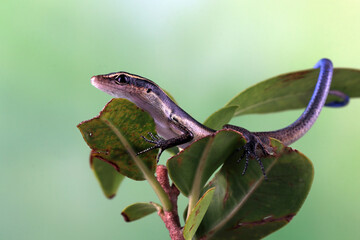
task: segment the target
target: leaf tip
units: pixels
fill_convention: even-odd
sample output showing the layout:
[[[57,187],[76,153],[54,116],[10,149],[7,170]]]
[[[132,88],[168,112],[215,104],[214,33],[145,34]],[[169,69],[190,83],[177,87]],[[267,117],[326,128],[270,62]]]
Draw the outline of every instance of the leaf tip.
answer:
[[[106,195],[107,198],[110,199],[114,198],[116,195],[115,193],[114,193],[110,195]]]
[[[125,222],[130,222],[131,221],[128,215],[124,212],[121,213],[121,214],[123,217]]]

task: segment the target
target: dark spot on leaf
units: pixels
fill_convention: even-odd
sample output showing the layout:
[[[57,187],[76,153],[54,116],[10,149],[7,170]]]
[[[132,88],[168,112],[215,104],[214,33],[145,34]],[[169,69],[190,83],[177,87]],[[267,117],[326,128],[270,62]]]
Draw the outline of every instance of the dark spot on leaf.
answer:
[[[274,222],[283,221],[290,222],[295,215],[296,214],[289,214],[283,217],[275,218],[272,216],[265,217],[262,219],[258,221],[246,222],[241,222],[237,224],[237,225],[232,228],[235,229],[245,226],[249,226],[262,225],[267,223]]]
[[[182,155],[180,158],[180,156],[175,160],[177,160],[177,164],[180,165],[182,164],[182,159],[183,161]]]
[[[210,180],[212,181],[209,181],[208,185],[211,186],[215,185],[214,184],[214,180]]]
[[[195,213],[195,216],[197,216],[200,212],[199,208]]]
[[[228,174],[226,174],[226,181],[227,185],[226,186],[226,190],[225,195],[223,201],[223,205],[225,208],[225,205],[230,195],[229,190],[229,185]]]
[[[194,225],[194,224],[190,227],[189,232],[191,232],[192,228],[193,230]]]
[[[287,74],[281,75],[278,77],[284,82],[286,82],[298,80],[303,78],[307,76],[306,75],[312,71],[314,70],[304,70],[306,71],[301,71]]]

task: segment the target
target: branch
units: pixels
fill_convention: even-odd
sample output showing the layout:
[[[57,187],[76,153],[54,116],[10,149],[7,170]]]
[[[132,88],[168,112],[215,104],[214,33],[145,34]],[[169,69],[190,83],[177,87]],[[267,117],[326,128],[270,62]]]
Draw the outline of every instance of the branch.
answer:
[[[170,236],[172,240],[184,240],[182,232],[182,227],[180,226],[180,222],[178,214],[177,199],[178,199],[179,191],[173,183],[170,187],[168,176],[167,169],[164,165],[158,165],[156,171],[157,179],[163,189],[168,196],[172,204],[172,210],[170,211],[162,210],[158,211],[158,215],[160,216],[169,232]]]

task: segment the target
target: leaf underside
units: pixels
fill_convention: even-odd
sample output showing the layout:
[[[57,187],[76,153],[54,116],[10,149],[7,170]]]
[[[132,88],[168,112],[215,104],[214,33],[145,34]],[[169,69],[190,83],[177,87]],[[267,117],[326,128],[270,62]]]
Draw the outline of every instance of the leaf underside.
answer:
[[[100,159],[96,158],[96,156],[93,156],[91,152],[90,159],[90,163],[95,175],[99,182],[104,193],[106,197],[111,198],[115,196],[118,189],[120,185],[124,178],[124,175],[122,175],[117,171],[116,171],[114,167]]]
[[[146,203],[135,203],[130,205],[125,208],[124,209],[121,214],[124,218],[125,221],[128,222],[134,221],[142,218],[157,211],[157,206],[156,208],[155,204],[144,202]]]

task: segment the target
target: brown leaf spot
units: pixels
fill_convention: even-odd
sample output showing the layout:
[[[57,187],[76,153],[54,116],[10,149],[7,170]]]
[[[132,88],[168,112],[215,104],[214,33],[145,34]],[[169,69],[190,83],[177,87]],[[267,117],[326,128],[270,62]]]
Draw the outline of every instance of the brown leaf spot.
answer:
[[[189,232],[194,228],[192,227],[196,226],[194,224],[190,227]]]
[[[279,78],[284,82],[286,82],[298,80],[304,78],[307,74],[311,72],[313,70],[305,70],[303,71],[302,71],[280,75]]]
[[[257,225],[261,225],[272,222],[283,221],[290,222],[295,215],[296,214],[289,214],[283,217],[277,218],[272,217],[274,216],[269,216],[262,219],[258,221],[248,222],[241,222],[237,224],[237,225],[232,228],[235,229],[245,226],[249,226],[249,225],[253,226]]]
[[[226,174],[226,183],[227,183],[225,195],[223,201],[223,205],[225,208],[225,205],[230,195],[229,191],[229,187],[228,174]]]
[[[182,163],[183,157],[178,155],[174,155],[177,156],[178,156],[176,160],[177,160],[177,164],[180,166]]]
[[[195,216],[197,216],[200,212],[199,208],[195,213]]]

